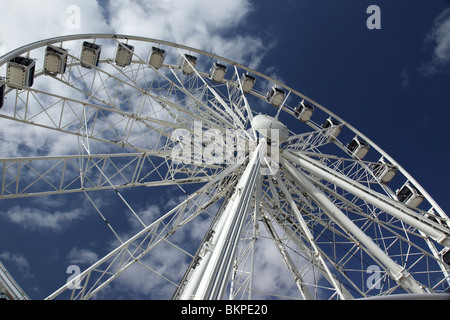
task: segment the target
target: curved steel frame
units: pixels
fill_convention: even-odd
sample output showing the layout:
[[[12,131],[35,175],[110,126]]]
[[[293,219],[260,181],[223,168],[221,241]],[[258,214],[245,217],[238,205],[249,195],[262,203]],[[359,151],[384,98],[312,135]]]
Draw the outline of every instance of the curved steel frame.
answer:
[[[371,239],[330,199],[330,194],[358,214],[364,215],[353,203],[337,193],[333,194],[332,188],[340,188],[418,230],[424,238],[428,238],[445,247],[450,247],[450,223],[446,214],[424,189],[393,159],[372,141],[337,115],[295,90],[257,71],[222,57],[190,47],[156,39],[126,35],[98,34],[84,34],[58,37],[40,41],[21,47],[0,57],[0,67],[17,56],[42,47],[75,40],[99,39],[126,40],[153,43],[203,55],[233,66],[237,75],[239,69],[255,75],[284,89],[288,92],[276,116],[283,110],[294,117],[294,111],[284,105],[290,95],[298,97],[312,104],[350,130],[365,141],[396,168],[425,198],[442,220],[443,224],[434,223],[422,215],[393,199],[394,194],[388,189],[389,196],[382,195],[365,187],[317,160],[313,160],[314,151],[283,150],[280,163],[283,170],[283,176],[275,175],[273,182],[266,179],[257,179],[262,161],[262,148],[265,152],[265,141],[261,141],[245,170],[233,165],[222,171],[218,167],[210,166],[216,173],[210,177],[193,174],[189,179],[174,181],[178,183],[205,182],[205,186],[192,195],[184,202],[147,227],[143,222],[143,230],[82,273],[75,282],[86,281],[105,264],[101,275],[111,274],[113,265],[116,270],[110,278],[88,290],[87,285],[78,293],[73,292],[72,297],[89,298],[160,243],[166,241],[166,237],[196,217],[206,207],[200,200],[214,184],[223,179],[234,170],[241,170],[235,191],[226,198],[227,203],[211,232],[218,234],[204,239],[202,246],[203,250],[192,256],[193,261],[204,261],[190,267],[176,293],[175,298],[216,299],[224,297],[226,280],[234,267],[233,280],[238,272],[233,265],[237,259],[245,259],[254,250],[257,214],[262,221],[280,253],[285,264],[292,273],[303,298],[313,298],[313,294],[302,279],[301,272],[288,253],[283,237],[275,235],[280,231],[288,235],[308,260],[335,288],[337,296],[344,299],[353,297],[348,290],[340,285],[336,275],[347,278],[335,265],[333,271],[327,266],[331,259],[315,242],[317,236],[310,233],[313,224],[327,225],[336,233],[346,237],[338,228],[351,235],[349,239],[386,269],[387,274],[409,292],[420,293],[428,291]],[[82,192],[112,188],[120,195],[119,188],[131,186],[152,186],[150,182],[139,180],[139,174],[151,156],[168,157],[168,150],[150,150],[135,148],[135,153],[100,155],[90,154],[89,139],[96,139],[88,134],[87,121],[79,133],[81,156],[53,157],[60,161],[36,180],[44,180],[55,189],[42,194],[50,194],[62,192]],[[238,117],[218,93],[204,80],[202,75],[193,68],[195,74],[224,110],[224,115],[216,114],[225,125],[233,122],[245,130]],[[82,188],[72,191],[68,190],[63,178],[73,160],[83,162],[92,161],[80,178]],[[26,157],[11,159],[0,159],[4,177],[7,168],[31,167],[27,162],[53,159],[51,157]],[[3,177],[1,198],[29,196],[27,192],[9,192],[20,179],[20,168],[16,178],[6,185]],[[241,256],[236,250],[238,239],[253,225],[254,235]],[[322,132],[315,123],[307,122],[314,132],[291,137],[290,141],[305,139],[322,139]],[[132,167],[134,172],[130,184],[117,186],[109,179],[123,174]],[[268,197],[269,192],[273,198],[278,193],[288,197],[276,203],[284,206],[282,217],[270,211],[275,202]],[[328,217],[324,219],[312,216],[305,208],[313,205],[310,201],[314,202]],[[45,175],[55,168],[63,168],[61,181],[46,181]],[[88,172],[95,172],[99,181],[87,190],[83,185]],[[191,214],[185,214],[188,201],[198,201],[198,206]],[[177,125],[154,118],[154,124],[176,129]],[[102,111],[102,106],[86,101],[84,107]],[[437,249],[429,242],[431,255],[438,259]],[[53,299],[68,288],[64,286],[48,298]],[[197,99],[188,89],[181,88],[182,92],[192,99]],[[224,196],[226,190],[219,191],[210,202]],[[133,115],[133,120],[145,123],[148,119]],[[255,216],[249,222],[243,217],[253,211]],[[448,269],[440,263],[441,268],[448,282]],[[106,109],[128,118],[127,112]],[[262,185],[267,189],[263,195],[257,195]],[[244,103],[250,118],[252,114],[245,98]],[[114,161],[117,159],[130,159],[121,165]],[[196,102],[208,110],[209,106],[200,100]],[[218,125],[210,122],[211,127],[226,131]],[[71,102],[71,97],[53,96]],[[112,164],[113,170],[106,173],[107,164]],[[338,158],[324,156],[330,160],[340,162]],[[365,163],[355,160],[355,164],[365,167]],[[300,189],[309,194],[306,200]],[[176,108],[168,99],[164,103]],[[41,92],[36,89],[27,89],[37,94]],[[335,142],[329,139],[317,144]],[[321,184],[317,178],[325,180],[327,184]],[[177,223],[164,224],[168,219]],[[87,108],[82,115],[86,120]],[[131,258],[123,259],[126,252]],[[252,283],[251,277],[243,282]],[[341,144],[335,143],[339,148],[345,149]],[[265,98],[258,94],[250,92],[260,98]],[[286,222],[295,218],[297,222]],[[252,270],[254,261],[252,256],[251,260]],[[116,268],[120,256],[122,260]],[[369,217],[373,222],[377,218]]]

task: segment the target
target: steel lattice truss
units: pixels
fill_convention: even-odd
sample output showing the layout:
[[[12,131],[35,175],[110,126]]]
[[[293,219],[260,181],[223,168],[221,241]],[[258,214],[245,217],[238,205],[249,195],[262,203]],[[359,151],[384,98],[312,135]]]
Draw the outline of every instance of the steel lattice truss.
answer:
[[[349,124],[319,104],[291,88],[254,70],[226,59],[191,48],[153,39],[114,35],[83,35],[46,40],[20,48],[1,58],[0,65],[6,70],[14,57],[41,58],[50,50],[63,55],[67,62],[63,72],[51,73],[46,65],[36,67],[33,86],[14,83],[2,78],[0,84],[5,85],[5,103],[0,113],[2,123],[16,123],[49,140],[37,151],[22,147],[0,159],[1,200],[80,193],[87,197],[118,240],[116,248],[73,280],[73,289],[65,284],[47,298],[89,299],[135,265],[139,265],[167,283],[174,299],[244,299],[253,298],[348,299],[404,293],[442,293],[450,284],[447,252],[450,245],[450,221],[445,213],[413,178],[383,150]],[[145,224],[123,194],[129,190],[138,191],[177,187],[186,195],[177,206]],[[97,192],[111,195],[108,190],[114,190],[140,225],[140,230],[132,237],[123,240],[92,197]],[[253,124],[254,117],[261,113],[268,114],[286,124],[289,130],[289,139],[274,148],[275,141],[259,135]],[[270,262],[264,260],[267,246],[275,249],[291,283],[274,285],[271,289],[257,281],[258,275]],[[151,263],[161,246],[170,246],[183,256],[187,267],[183,274],[173,274]],[[211,223],[195,249],[175,239],[189,225],[199,224],[206,215]],[[85,61],[79,51],[86,41],[103,46],[98,64]],[[419,205],[410,205],[396,186],[408,185],[423,200]],[[359,157],[347,142],[355,137],[365,141],[369,151],[367,158]],[[165,50],[165,62],[157,65],[147,58],[151,47]],[[64,137],[70,142],[64,155],[52,153],[55,137]],[[303,120],[299,114],[298,103],[307,103],[315,108],[313,117]],[[276,106],[265,93],[274,86],[283,91],[282,102]],[[226,76],[215,80],[211,65],[227,66]],[[242,74],[253,75],[254,85],[247,91]],[[118,63],[119,51],[130,56],[129,63]],[[395,173],[395,180],[386,181],[380,172]],[[367,280],[371,270],[377,274],[370,286]],[[335,121],[331,126],[321,125],[326,119]],[[277,155],[275,167],[271,163],[275,151]],[[189,60],[193,54],[199,60]]]

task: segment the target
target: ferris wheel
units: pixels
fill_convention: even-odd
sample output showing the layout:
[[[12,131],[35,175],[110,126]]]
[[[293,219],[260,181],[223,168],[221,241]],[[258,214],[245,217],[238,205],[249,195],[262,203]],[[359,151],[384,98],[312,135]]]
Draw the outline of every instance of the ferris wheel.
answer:
[[[114,247],[76,277],[48,294],[48,299],[88,299],[101,296],[103,291],[138,265],[150,275],[140,279],[143,283],[155,277],[167,284],[168,299],[354,299],[402,294],[435,294],[448,292],[450,284],[450,221],[447,215],[411,175],[370,139],[337,115],[294,89],[251,68],[204,51],[169,42],[128,35],[90,34],[57,37],[33,43],[14,50],[0,58],[0,121],[55,141],[64,142],[64,154],[57,154],[48,146],[37,151],[32,148],[16,148],[20,154],[2,154],[0,161],[2,181],[0,197],[5,204],[26,198],[58,195],[68,198],[79,194],[90,203],[93,215],[97,215],[113,239]],[[98,195],[105,201],[114,198],[126,206],[124,210],[137,228],[134,234],[125,236],[120,223],[114,225],[110,210],[104,210],[96,199]],[[167,211],[152,215],[149,221],[144,219],[134,203],[142,198],[151,203],[156,194],[164,195],[172,205]],[[169,249],[180,255],[179,264],[170,268],[153,263]],[[16,289],[13,298],[27,297],[4,270],[0,279],[8,278]],[[283,275],[268,272],[270,264],[282,265]]]

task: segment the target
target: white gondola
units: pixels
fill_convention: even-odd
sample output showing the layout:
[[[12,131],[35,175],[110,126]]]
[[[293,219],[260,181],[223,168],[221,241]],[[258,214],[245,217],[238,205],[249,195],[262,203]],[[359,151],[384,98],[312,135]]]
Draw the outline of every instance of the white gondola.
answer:
[[[48,46],[46,49],[45,53],[44,66],[44,70],[45,74],[55,75],[62,74],[66,71],[67,59],[67,49],[60,48],[56,48]]]
[[[393,179],[396,174],[397,170],[397,168],[388,163],[384,158],[383,156],[378,162],[378,163],[374,165],[373,169],[373,173],[378,180],[383,184],[387,184],[388,183]]]
[[[424,196],[414,187],[407,182],[401,187],[401,188],[396,191],[397,199],[401,202],[411,207],[416,208],[417,208],[424,199]]]
[[[130,66],[134,52],[134,46],[125,43],[121,43],[117,45],[115,60],[117,66],[122,67]]]
[[[361,159],[363,159],[366,155],[370,149],[370,147],[368,143],[364,141],[357,137],[356,137],[352,139],[352,140],[347,146],[347,148],[354,158]]]
[[[209,78],[213,81],[217,83],[221,82],[223,80],[226,73],[227,67],[224,65],[217,62],[215,62],[210,70]]]
[[[85,68],[90,69],[94,66],[96,67],[98,66],[101,52],[101,45],[96,44],[85,41],[84,41],[82,46],[81,57],[81,66]]]
[[[182,56],[180,67],[184,75],[189,75],[193,73],[197,63],[197,57],[187,54],[185,54],[183,58]]]
[[[313,114],[314,112],[314,108],[312,105],[308,104],[304,101],[302,101],[294,110],[295,117],[303,122],[308,122]]]
[[[7,67],[7,80],[10,86],[18,85],[19,86],[30,87],[34,84],[35,64],[35,60],[19,56],[9,61]]]
[[[244,94],[246,94],[252,91],[253,88],[256,81],[256,79],[254,76],[247,74],[242,74],[242,76],[240,80],[240,82],[242,85],[242,90]]]
[[[276,107],[280,107],[283,102],[285,98],[285,92],[281,89],[276,87],[272,87],[270,91],[267,94],[267,102],[271,104],[272,106]]]
[[[149,59],[149,63],[153,68],[158,69],[162,66],[166,55],[166,51],[162,49],[156,47],[152,47],[152,48]]]
[[[322,124],[322,128],[325,129],[326,129],[324,133],[330,140],[336,140],[339,135],[342,129],[342,127],[339,123],[334,120],[330,118],[329,118]]]

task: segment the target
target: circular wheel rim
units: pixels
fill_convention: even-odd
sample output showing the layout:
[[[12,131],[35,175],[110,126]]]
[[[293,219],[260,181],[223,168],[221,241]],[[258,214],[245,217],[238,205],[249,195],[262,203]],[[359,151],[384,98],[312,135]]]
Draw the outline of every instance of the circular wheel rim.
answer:
[[[77,192],[85,195],[119,242],[116,247],[74,279],[75,286],[65,285],[47,297],[52,299],[69,293],[70,298],[91,298],[136,263],[140,264],[175,287],[173,298],[258,298],[265,285],[256,282],[256,271],[263,263],[256,258],[263,253],[257,244],[268,238],[273,242],[296,290],[293,298],[331,298],[346,299],[403,293],[426,293],[445,292],[449,279],[446,255],[449,246],[450,224],[447,215],[411,175],[371,140],[337,115],[289,86],[238,63],[194,48],[159,40],[126,35],[90,34],[52,38],[21,47],[0,58],[0,67],[6,69],[9,62],[19,56],[44,55],[44,48],[53,48],[58,53],[67,53],[57,49],[70,46],[66,70],[52,75],[44,64],[33,77],[33,86],[12,84],[4,79],[6,103],[0,117],[27,125],[76,136],[79,154],[60,156],[27,156],[2,159],[3,170],[2,199],[27,197],[42,184],[52,189],[40,195]],[[259,203],[248,200],[249,207],[243,216],[238,235],[233,236],[237,248],[231,256],[235,263],[226,268],[226,287],[211,295],[199,296],[186,289],[201,277],[194,272],[210,246],[219,225],[235,186],[241,181],[247,186],[251,179],[243,178],[252,154],[262,153],[276,145],[273,139],[258,138],[253,119],[261,112],[281,121],[291,130],[289,140],[271,150],[277,154],[275,172],[266,171],[254,180],[249,195]],[[122,193],[126,188],[159,186],[165,184],[176,185],[187,195],[184,201],[150,223],[144,222]],[[194,137],[218,134],[224,138],[220,145],[227,143],[227,129],[233,129],[233,146],[247,151],[238,156],[231,151],[231,162],[215,163],[215,158],[196,158],[196,151],[204,152],[205,145],[201,145],[186,157],[173,162],[175,138],[187,133]],[[90,192],[113,189],[139,226],[135,235],[123,240],[90,196]],[[196,211],[221,199],[217,214],[209,212],[212,222],[196,251],[189,252],[180,244],[165,239],[196,218],[199,213],[188,214],[187,204],[194,200]],[[168,243],[184,254],[189,262],[186,272],[173,278],[141,262],[159,243]],[[76,49],[85,41],[103,44],[99,65],[88,64],[84,66]],[[141,54],[151,46],[167,49],[169,62],[156,68]],[[71,173],[69,165],[84,173],[68,182],[59,176],[59,187],[46,178],[54,168],[62,166],[64,175]],[[206,68],[216,61],[228,68],[225,78],[213,82]],[[240,88],[242,73],[252,75],[256,81],[252,91],[245,93]],[[74,96],[61,96],[45,83],[44,79],[70,88]],[[274,108],[264,90],[271,92],[272,88],[282,89],[283,95]],[[311,118],[300,120],[299,109],[301,103],[312,106],[315,111]],[[392,181],[382,181],[380,171],[396,173],[398,191],[391,188]],[[119,66],[117,59],[118,48],[132,55],[133,61]],[[25,163],[45,161],[53,165],[42,172]],[[368,146],[371,160],[362,159],[361,148],[351,149],[350,140],[355,147]],[[419,204],[407,203],[411,190],[417,192]],[[161,181],[141,178],[141,169],[149,177],[156,172]],[[269,296],[288,297],[275,288],[268,291]],[[183,188],[192,183],[204,184],[199,190]],[[186,54],[198,57],[199,66],[186,59]],[[316,119],[333,122],[330,128],[316,123]],[[27,170],[37,173],[25,186]],[[73,110],[70,118],[56,102]],[[137,107],[132,106],[134,95],[140,100]],[[172,183],[166,177],[172,169]],[[154,164],[154,157],[165,160]],[[133,51],[123,44],[133,44]],[[119,178],[125,179],[126,183],[118,184]],[[376,162],[382,157],[387,163]],[[149,234],[159,241],[149,240]],[[183,72],[182,65],[191,71]],[[193,167],[184,160],[193,161]]]

